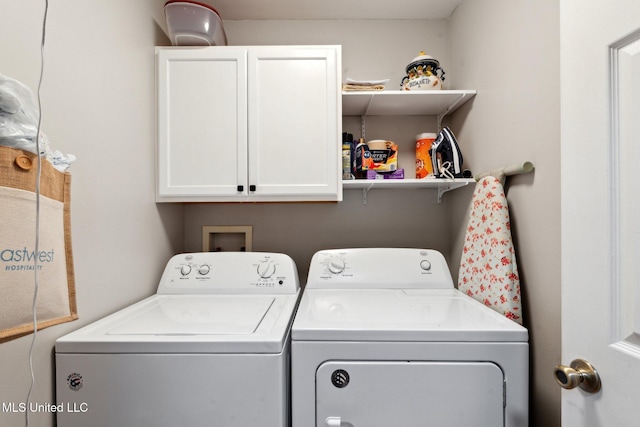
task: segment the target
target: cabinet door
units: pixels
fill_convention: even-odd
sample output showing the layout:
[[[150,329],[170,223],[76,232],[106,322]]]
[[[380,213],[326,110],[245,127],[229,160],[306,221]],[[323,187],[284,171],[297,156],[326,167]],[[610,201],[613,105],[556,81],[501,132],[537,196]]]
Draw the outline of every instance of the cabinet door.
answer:
[[[299,47],[284,46],[280,47],[256,47],[249,51],[248,65],[249,165],[249,185],[255,189],[250,195],[259,201],[296,200],[342,200],[341,169],[341,113],[340,84],[341,54],[339,46]]]
[[[247,122],[246,49],[225,48],[209,49],[166,49],[157,49],[158,160],[157,201],[202,201],[211,200],[211,196],[220,196],[233,199],[247,196]]]

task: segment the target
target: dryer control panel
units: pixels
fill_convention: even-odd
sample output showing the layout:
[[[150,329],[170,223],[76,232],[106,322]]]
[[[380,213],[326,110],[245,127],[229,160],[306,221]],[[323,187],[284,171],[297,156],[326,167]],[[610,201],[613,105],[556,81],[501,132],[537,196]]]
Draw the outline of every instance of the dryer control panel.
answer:
[[[166,266],[158,288],[157,294],[268,294],[272,293],[283,294],[295,294],[299,288],[299,280],[295,262],[287,255],[279,253],[253,252],[201,252],[179,254],[171,258]]]
[[[454,289],[453,281],[446,260],[440,252],[430,249],[390,248],[353,248],[349,249],[336,249],[319,251],[313,256],[310,266],[307,288],[348,289]]]

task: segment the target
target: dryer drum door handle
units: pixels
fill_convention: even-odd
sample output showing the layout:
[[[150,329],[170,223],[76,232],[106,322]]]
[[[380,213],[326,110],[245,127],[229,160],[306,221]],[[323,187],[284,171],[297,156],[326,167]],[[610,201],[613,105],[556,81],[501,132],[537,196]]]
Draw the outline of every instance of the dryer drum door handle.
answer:
[[[353,424],[347,422],[343,422],[340,417],[329,417],[325,419],[326,424],[326,427],[354,427]]]

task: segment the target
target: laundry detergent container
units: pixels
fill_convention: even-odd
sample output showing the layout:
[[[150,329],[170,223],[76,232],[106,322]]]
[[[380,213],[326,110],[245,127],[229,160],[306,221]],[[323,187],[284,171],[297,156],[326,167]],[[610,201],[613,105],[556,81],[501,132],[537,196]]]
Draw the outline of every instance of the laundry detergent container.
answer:
[[[227,45],[227,40],[222,21],[217,11],[212,7],[199,2],[170,0],[165,3],[164,10],[170,39],[174,46],[223,46]]]

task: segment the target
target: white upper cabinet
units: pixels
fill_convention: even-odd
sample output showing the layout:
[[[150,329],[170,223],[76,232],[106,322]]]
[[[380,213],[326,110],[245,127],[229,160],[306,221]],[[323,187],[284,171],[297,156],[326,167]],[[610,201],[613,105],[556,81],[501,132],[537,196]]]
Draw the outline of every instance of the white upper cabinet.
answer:
[[[217,202],[338,201],[342,199],[340,144],[341,130],[341,107],[340,86],[341,54],[339,46],[261,46],[251,47],[157,48],[158,164],[156,200],[160,202]]]

